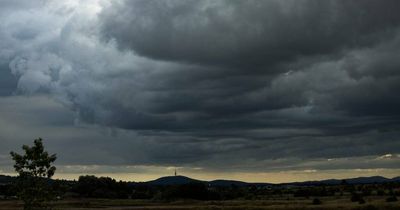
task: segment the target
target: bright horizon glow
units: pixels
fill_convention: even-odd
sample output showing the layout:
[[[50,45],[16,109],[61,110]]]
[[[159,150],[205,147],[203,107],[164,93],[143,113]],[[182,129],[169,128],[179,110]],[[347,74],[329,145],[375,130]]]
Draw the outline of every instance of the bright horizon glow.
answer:
[[[392,178],[400,176],[400,169],[353,169],[351,170],[335,170],[317,171],[311,170],[278,172],[248,173],[241,172],[225,173],[183,173],[178,175],[189,177],[195,179],[207,181],[218,180],[218,179],[242,181],[251,183],[252,182],[271,183],[275,184],[284,183],[308,181],[316,181],[330,179],[345,179],[361,177],[380,176],[388,178]],[[88,175],[93,175],[99,177],[110,177],[118,181],[125,181],[142,182],[154,180],[166,176],[173,176],[173,173],[148,174],[140,173],[62,173],[57,173],[52,177],[55,179],[78,180],[79,176]],[[5,175],[16,176],[16,173],[2,173]]]

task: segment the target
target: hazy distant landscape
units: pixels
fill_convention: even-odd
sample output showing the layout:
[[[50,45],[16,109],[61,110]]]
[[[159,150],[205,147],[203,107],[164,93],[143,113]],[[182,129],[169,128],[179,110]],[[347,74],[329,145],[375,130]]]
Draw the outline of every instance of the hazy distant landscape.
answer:
[[[264,183],[250,183],[228,180],[201,181],[182,176],[169,176],[146,182],[118,182],[110,178],[89,176],[81,176],[78,181],[68,181],[56,180],[52,181],[53,190],[57,195],[57,201],[50,202],[55,209],[173,209],[219,209],[223,210],[236,209],[329,209],[335,209],[373,210],[380,209],[400,209],[400,203],[397,199],[400,194],[400,177],[390,179],[382,177],[364,177],[342,180],[329,180],[289,183],[276,184]],[[16,177],[0,176],[0,209],[22,209],[22,203],[16,199],[11,186]]]

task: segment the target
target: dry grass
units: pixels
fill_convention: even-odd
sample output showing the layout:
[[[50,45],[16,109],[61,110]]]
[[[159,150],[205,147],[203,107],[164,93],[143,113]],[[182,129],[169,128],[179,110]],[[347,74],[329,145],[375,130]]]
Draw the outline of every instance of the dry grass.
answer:
[[[335,209],[350,210],[400,210],[400,202],[395,202],[391,203],[385,202],[385,197],[366,197],[366,204],[361,204],[350,202],[350,198],[346,197],[321,197],[322,205],[312,205],[312,198],[308,199],[300,198],[288,198],[257,200],[243,200],[221,201],[187,201],[165,202],[159,202],[143,200],[119,200],[97,199],[82,199],[64,200],[53,203],[54,209],[62,210],[66,209],[77,210],[103,209],[106,210],[163,210],[183,210],[187,209],[194,210],[274,210],[281,210],[285,209],[294,210],[331,210]],[[22,203],[18,201],[0,201],[0,210],[13,210],[22,209]]]

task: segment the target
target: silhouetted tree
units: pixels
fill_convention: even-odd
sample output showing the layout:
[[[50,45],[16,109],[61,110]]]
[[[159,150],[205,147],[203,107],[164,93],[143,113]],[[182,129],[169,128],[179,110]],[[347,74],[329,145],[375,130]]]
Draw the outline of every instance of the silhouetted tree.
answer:
[[[28,210],[35,209],[49,209],[45,202],[51,200],[53,196],[50,188],[48,179],[52,177],[56,171],[56,167],[51,165],[56,159],[56,154],[49,155],[45,150],[41,138],[38,139],[34,140],[34,145],[31,147],[23,145],[24,154],[21,155],[14,152],[10,152],[12,158],[15,162],[14,168],[19,175],[17,180],[16,187],[18,192],[18,196],[24,201],[24,209]]]

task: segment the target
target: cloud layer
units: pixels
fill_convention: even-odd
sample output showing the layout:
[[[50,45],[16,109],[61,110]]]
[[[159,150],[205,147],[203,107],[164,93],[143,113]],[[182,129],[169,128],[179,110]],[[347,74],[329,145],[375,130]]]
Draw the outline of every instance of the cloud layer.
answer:
[[[47,129],[66,129],[65,137],[50,136],[61,140],[52,146],[70,151],[82,149],[87,155],[65,158],[63,164],[81,164],[82,159],[87,159],[87,164],[175,165],[206,168],[210,170],[246,171],[319,169],[396,168],[400,159],[377,159],[374,163],[359,161],[359,157],[368,160],[387,154],[400,154],[399,132],[400,78],[400,2],[396,0],[352,2],[341,0],[319,1],[315,0],[225,1],[179,1],[175,0],[161,1],[148,0],[122,1],[70,1],[63,2],[43,1],[34,5],[28,1],[1,1],[0,6],[0,103],[29,100],[46,108],[46,104],[61,105],[56,112],[67,117],[54,119],[46,112],[28,126],[45,133]],[[21,122],[14,114],[1,116],[4,124],[6,119],[20,126]],[[112,135],[93,134],[110,128]],[[24,110],[22,102],[15,102],[15,109]],[[11,106],[2,106],[1,111],[9,113]],[[340,160],[338,164],[327,164],[328,159]],[[11,142],[12,136],[3,135],[4,141]],[[20,99],[21,95],[30,95],[31,99]],[[354,160],[346,164],[345,157]],[[90,149],[94,141],[97,148]],[[60,127],[49,128],[54,123]],[[76,139],[67,140],[70,135]],[[85,129],[76,128],[84,125]]]

